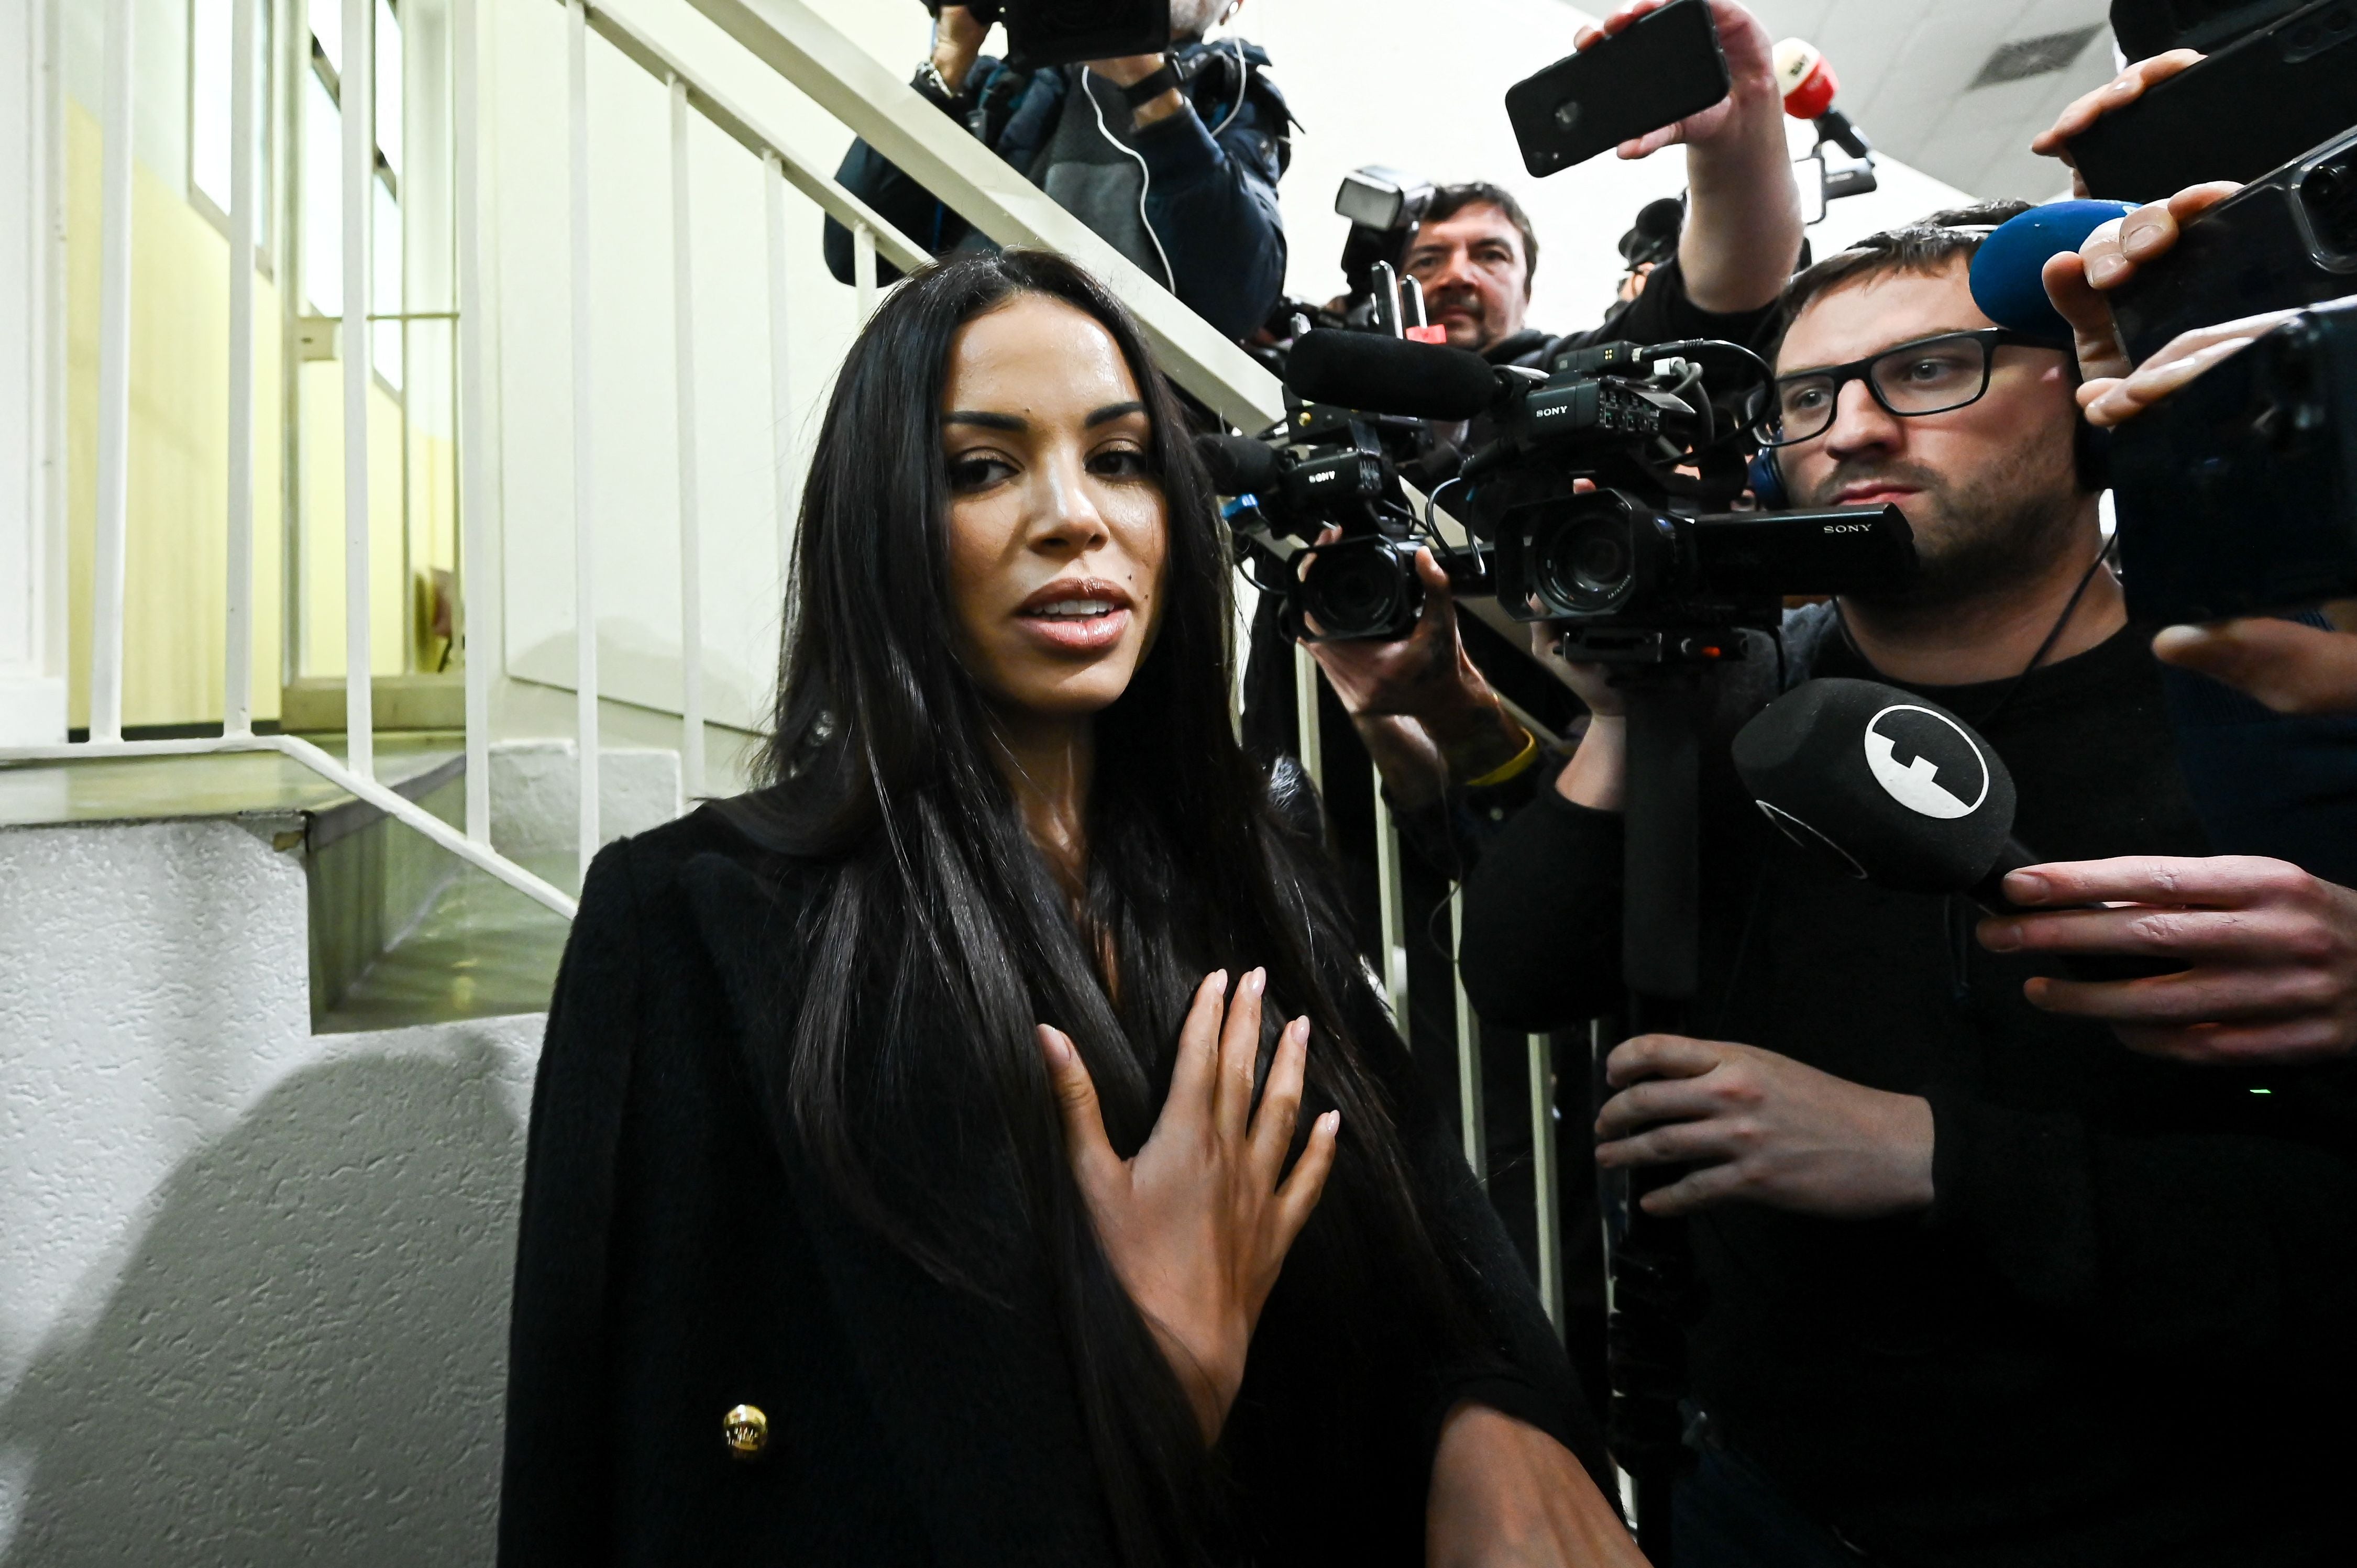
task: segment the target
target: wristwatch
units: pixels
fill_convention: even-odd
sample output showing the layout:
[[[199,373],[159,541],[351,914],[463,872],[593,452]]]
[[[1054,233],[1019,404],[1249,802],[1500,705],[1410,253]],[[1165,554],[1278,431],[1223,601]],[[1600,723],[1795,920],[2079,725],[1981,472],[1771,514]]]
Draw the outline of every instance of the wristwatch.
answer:
[[[1154,71],[1137,81],[1121,90],[1124,100],[1134,112],[1165,92],[1181,88],[1182,79],[1175,64],[1166,58],[1164,63]]]
[[[943,109],[954,109],[960,94],[951,90],[934,60],[928,57],[920,66],[911,84],[921,94],[932,99]]]

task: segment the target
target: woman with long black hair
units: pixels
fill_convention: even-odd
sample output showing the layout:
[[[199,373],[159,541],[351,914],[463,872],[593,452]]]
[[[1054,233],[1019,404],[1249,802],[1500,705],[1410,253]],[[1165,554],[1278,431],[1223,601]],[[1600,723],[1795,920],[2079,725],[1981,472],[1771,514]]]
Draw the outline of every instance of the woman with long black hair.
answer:
[[[1238,746],[1231,717],[1232,607],[1222,531],[1179,412],[1125,311],[1060,257],[1016,251],[926,269],[888,299],[845,363],[812,461],[796,548],[767,786],[602,853],[591,869],[554,1000],[534,1104],[513,1316],[501,1553],[503,1563],[1560,1563],[1639,1561],[1579,1459],[1602,1460],[1557,1341],[1370,986],[1328,882],[1313,800],[1290,768],[1273,781]]]

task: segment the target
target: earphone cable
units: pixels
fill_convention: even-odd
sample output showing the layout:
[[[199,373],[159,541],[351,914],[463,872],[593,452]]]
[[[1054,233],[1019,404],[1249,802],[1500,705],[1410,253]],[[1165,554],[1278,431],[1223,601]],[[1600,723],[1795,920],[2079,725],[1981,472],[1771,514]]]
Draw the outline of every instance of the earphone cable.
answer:
[[[1147,211],[1147,201],[1150,191],[1150,171],[1143,156],[1116,138],[1110,130],[1093,86],[1093,73],[1084,69],[1081,72],[1081,86],[1090,103],[1102,136],[1108,144],[1137,164],[1141,176],[1137,209],[1142,226],[1162,265],[1168,289],[1176,294],[1175,274],[1162,243],[1154,231]]]

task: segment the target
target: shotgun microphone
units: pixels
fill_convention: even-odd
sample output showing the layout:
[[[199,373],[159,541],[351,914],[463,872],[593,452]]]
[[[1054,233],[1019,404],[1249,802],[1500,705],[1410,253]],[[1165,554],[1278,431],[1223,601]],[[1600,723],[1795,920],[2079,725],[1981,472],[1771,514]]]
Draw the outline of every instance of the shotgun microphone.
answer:
[[[1275,452],[1265,443],[1250,437],[1223,434],[1206,434],[1195,437],[1196,452],[1211,478],[1215,494],[1222,496],[1259,495],[1275,488],[1282,479],[1282,464]]]
[[[1467,350],[1362,332],[1322,328],[1308,332],[1296,340],[1287,363],[1285,382],[1304,400],[1348,408],[1452,423],[1470,419],[1490,408],[1500,394],[1497,371],[1479,355]]]

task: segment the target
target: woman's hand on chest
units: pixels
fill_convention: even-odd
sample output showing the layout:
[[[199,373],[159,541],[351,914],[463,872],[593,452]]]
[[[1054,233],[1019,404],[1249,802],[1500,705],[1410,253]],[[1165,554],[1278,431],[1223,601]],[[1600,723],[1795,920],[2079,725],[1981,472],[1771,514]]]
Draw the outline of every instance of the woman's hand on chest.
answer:
[[[1286,1253],[1319,1198],[1335,1157],[1340,1112],[1321,1115],[1290,1174],[1283,1171],[1300,1106],[1308,1044],[1308,1021],[1297,1018],[1283,1031],[1258,1109],[1253,1105],[1265,972],[1243,975],[1229,1004],[1225,972],[1207,976],[1184,1023],[1168,1096],[1152,1133],[1133,1160],[1122,1160],[1108,1142],[1092,1082],[1069,1036],[1043,1024],[1038,1032],[1065,1125],[1069,1155],[1100,1243],[1195,1407],[1207,1444],[1216,1440],[1243,1378],[1249,1340]]]

